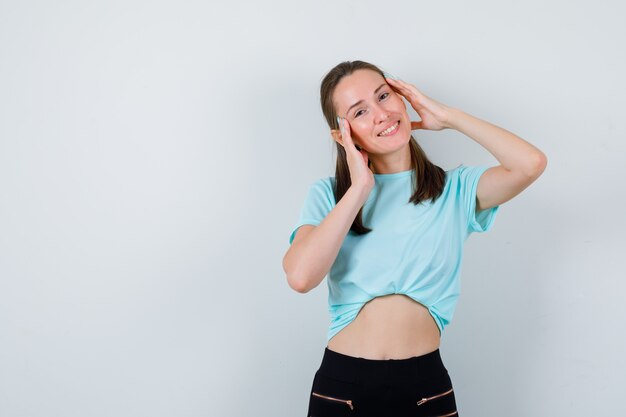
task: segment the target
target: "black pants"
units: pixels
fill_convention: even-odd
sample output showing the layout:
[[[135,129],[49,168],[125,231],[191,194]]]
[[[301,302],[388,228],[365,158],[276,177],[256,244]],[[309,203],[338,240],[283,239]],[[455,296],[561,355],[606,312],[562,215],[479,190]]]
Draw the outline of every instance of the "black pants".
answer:
[[[457,409],[451,380],[441,358],[439,349],[423,355],[402,359],[369,359],[350,356],[333,351],[326,346],[320,367],[315,374],[311,390],[307,417],[365,416],[372,417],[442,417],[447,416],[458,417]]]

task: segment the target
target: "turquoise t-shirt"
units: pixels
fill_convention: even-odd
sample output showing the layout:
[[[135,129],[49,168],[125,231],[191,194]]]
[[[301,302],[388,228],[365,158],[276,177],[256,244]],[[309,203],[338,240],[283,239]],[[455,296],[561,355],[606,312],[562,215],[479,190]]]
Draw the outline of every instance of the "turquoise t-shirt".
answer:
[[[388,174],[374,174],[375,184],[363,206],[363,224],[374,230],[361,236],[349,230],[328,275],[328,309],[331,319],[327,337],[328,341],[352,321],[366,302],[378,296],[392,294],[405,294],[428,308],[441,333],[452,319],[460,291],[460,274],[464,243],[471,233],[489,231],[500,205],[475,213],[478,180],[488,166],[459,166],[446,172],[446,183],[442,194],[434,203],[429,199],[417,205],[408,202],[412,193],[411,170]],[[336,205],[333,192],[335,177],[326,177],[317,180],[310,185],[298,220],[289,238],[290,246],[298,228],[305,224],[318,225]]]

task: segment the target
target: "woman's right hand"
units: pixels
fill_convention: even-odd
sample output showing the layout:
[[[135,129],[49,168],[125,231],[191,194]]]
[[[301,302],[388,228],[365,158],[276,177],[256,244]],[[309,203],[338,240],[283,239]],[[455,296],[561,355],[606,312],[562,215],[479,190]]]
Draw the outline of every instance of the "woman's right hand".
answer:
[[[346,153],[346,156],[351,178],[351,185],[359,187],[363,187],[368,194],[374,186],[375,182],[373,173],[368,166],[369,157],[367,151],[355,145],[351,137],[349,123],[346,119],[338,117],[339,124],[343,143],[340,143],[343,147]]]

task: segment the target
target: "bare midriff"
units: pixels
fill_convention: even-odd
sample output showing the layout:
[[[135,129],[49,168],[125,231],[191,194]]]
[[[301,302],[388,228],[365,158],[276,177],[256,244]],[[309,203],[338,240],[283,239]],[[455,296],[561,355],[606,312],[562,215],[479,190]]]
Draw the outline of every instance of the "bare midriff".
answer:
[[[342,329],[329,340],[327,346],[330,350],[350,356],[372,359],[403,359],[422,355],[439,349],[440,337],[438,326],[426,307],[404,294],[390,294],[374,298],[366,303],[361,309],[354,320]]]

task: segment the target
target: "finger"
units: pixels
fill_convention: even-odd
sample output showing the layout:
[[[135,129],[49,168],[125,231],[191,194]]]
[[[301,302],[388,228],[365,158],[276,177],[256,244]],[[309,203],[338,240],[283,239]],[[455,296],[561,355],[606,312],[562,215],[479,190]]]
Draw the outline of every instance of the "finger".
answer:
[[[383,71],[383,75],[386,80],[389,80],[396,81],[400,79],[394,75],[384,72]]]
[[[392,78],[385,78],[385,80],[389,86],[390,86],[395,89],[396,87],[397,89],[400,85],[396,79]]]
[[[388,83],[388,84],[392,89],[393,90],[398,93],[404,95],[402,92],[403,89],[402,86],[399,85],[395,83]]]
[[[392,86],[396,87],[400,87],[404,84],[401,80],[393,78],[385,78],[385,81]]]
[[[388,84],[392,89],[392,90],[406,98],[409,98],[407,97],[410,92],[404,85],[399,83],[398,80],[392,79],[386,79],[388,81],[392,80],[391,81],[393,82],[388,82]]]
[[[340,118],[340,126],[342,130],[342,138],[344,142],[344,144],[349,147],[347,148],[352,148],[354,145],[351,137],[349,123],[345,118]]]
[[[393,87],[398,90],[405,96],[406,96],[412,93],[412,92],[408,84],[403,82],[399,80],[397,80]]]
[[[344,130],[344,134],[342,137],[344,138],[344,142],[347,147],[348,150],[356,149],[359,152],[363,151],[362,150],[361,146],[360,146],[354,142],[350,132],[351,128],[349,122],[345,119],[341,119],[342,121],[342,125]]]
[[[403,96],[404,95],[413,94],[418,95],[420,94],[419,90],[412,84],[403,81],[398,79],[390,79],[394,82],[393,83],[392,87],[394,87],[404,92]]]
[[[342,139],[341,143],[340,143],[345,149],[347,145],[346,140],[346,136],[345,129],[344,125],[343,118],[337,116],[338,126],[339,124],[340,135]]]
[[[336,116],[336,118],[340,134],[342,141],[337,141],[344,149],[345,151],[345,145],[343,142],[344,133],[344,129],[343,125],[342,120],[339,116]]]

